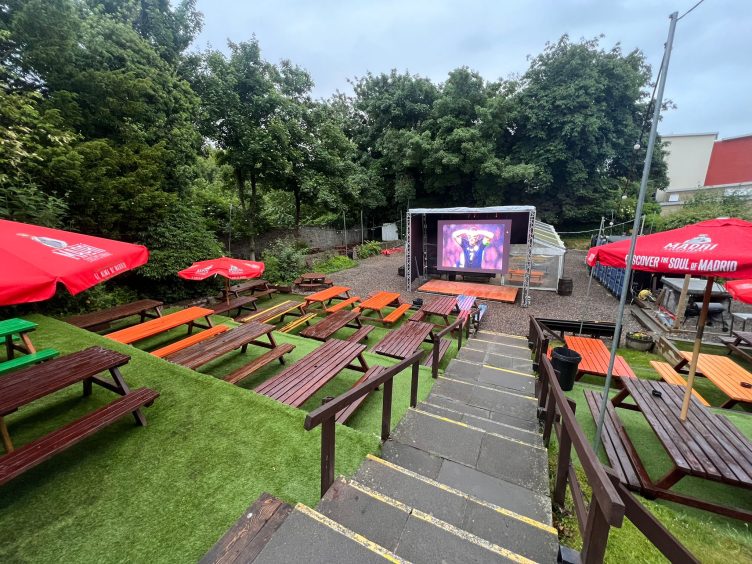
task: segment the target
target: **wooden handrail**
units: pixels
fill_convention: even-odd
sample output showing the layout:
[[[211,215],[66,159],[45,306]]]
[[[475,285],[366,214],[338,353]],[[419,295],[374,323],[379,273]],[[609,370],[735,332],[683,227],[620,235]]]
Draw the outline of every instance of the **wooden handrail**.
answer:
[[[462,346],[463,319],[456,319],[454,322],[446,327],[438,333],[432,336],[433,344],[431,354],[433,355],[432,368],[432,376],[434,379],[438,378],[439,363],[440,361],[440,342],[442,337],[448,333],[451,333],[453,330],[458,329],[458,351]]]
[[[338,412],[357,400],[383,385],[383,400],[381,438],[384,442],[389,438],[391,427],[391,418],[393,377],[412,365],[410,407],[417,407],[420,360],[425,352],[421,349],[397,364],[390,367],[377,377],[363,382],[345,393],[327,402],[307,415],[304,424],[305,430],[311,430],[319,425],[322,425],[321,442],[321,494],[322,498],[334,482],[335,460],[335,419]]]

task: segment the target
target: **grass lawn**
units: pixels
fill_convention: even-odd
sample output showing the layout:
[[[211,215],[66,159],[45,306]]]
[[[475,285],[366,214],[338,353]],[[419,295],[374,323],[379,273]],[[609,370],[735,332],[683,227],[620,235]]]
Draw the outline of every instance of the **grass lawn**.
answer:
[[[752,561],[752,534],[748,524],[703,511],[664,501],[650,501],[638,496],[639,500],[646,505],[669,530],[703,562]],[[640,413],[626,410],[619,410],[619,415],[651,477],[659,477],[669,470],[671,463],[661,444]],[[606,562],[638,561],[643,562],[664,562],[662,556],[629,521],[625,520],[623,528],[611,530]],[[686,477],[674,487],[675,491],[752,511],[752,494],[748,491],[696,478]],[[582,393],[589,389],[602,389],[603,379],[595,377],[584,377],[567,396],[577,402],[576,417],[589,439],[595,435],[595,424]],[[620,349],[618,353],[626,358],[640,378],[660,379],[649,365],[649,360],[663,360],[660,356],[638,352],[628,349]],[[562,543],[580,548],[581,541],[571,503],[569,499],[569,513],[556,515]],[[748,437],[752,439],[752,415],[739,408],[732,410],[713,409],[725,415]],[[719,405],[726,397],[705,378],[697,378],[695,387],[713,405]],[[553,476],[555,469],[557,450],[554,439],[548,455]],[[581,482],[587,488],[584,474],[577,463]],[[603,461],[607,461],[605,454],[601,453]],[[702,352],[716,352],[711,349]]]
[[[141,561],[174,562],[197,561],[262,491],[267,491],[287,501],[315,505],[319,497],[320,430],[305,432],[303,423],[306,411],[318,406],[325,395],[337,395],[349,387],[361,374],[345,370],[299,411],[217,379],[263,351],[250,347],[247,357],[235,352],[202,369],[203,374],[160,360],[140,350],[43,316],[26,316],[40,325],[31,338],[38,347],[54,347],[64,354],[97,344],[132,355],[122,372],[130,387],[149,386],[162,394],[145,412],[149,425],[145,428],[135,427],[128,417],[0,488],[0,528],[8,532],[0,545],[0,561]],[[95,386],[93,395],[84,399],[78,385],[31,404],[6,418],[15,443],[18,447],[114,399],[113,393]],[[337,426],[337,474],[354,473],[367,453],[378,452],[382,393],[373,394],[346,426]],[[403,416],[409,401],[410,376],[407,370],[394,379],[393,425]],[[319,344],[297,336],[277,334],[278,341],[296,345],[288,360],[296,361]],[[137,344],[149,350],[183,335],[186,329],[177,329],[164,336]],[[242,384],[250,388],[281,369],[277,362]],[[421,367],[420,398],[427,396],[432,382],[429,369]],[[397,361],[366,352],[367,363],[389,365]],[[371,347],[383,334],[385,329],[377,328],[367,341]],[[261,299],[260,308],[290,298]]]

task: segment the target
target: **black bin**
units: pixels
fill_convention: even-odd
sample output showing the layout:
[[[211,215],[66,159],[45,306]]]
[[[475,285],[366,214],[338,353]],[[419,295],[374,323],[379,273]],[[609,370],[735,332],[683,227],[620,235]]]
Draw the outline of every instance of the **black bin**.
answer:
[[[555,347],[552,352],[552,365],[556,373],[561,388],[565,391],[569,391],[573,389],[576,376],[581,358],[580,354],[573,350],[563,347]]]

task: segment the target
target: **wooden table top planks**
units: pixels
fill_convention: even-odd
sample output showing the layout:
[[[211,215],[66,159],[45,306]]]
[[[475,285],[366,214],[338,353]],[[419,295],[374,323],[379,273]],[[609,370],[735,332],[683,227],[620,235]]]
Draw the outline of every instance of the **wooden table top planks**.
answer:
[[[602,376],[606,376],[610,357],[610,351],[600,339],[565,335],[564,340],[568,348],[575,351],[580,354],[582,358],[578,370],[579,374],[590,374]],[[636,375],[623,357],[617,355],[614,363],[613,372],[613,376],[625,378],[636,377]]]
[[[359,320],[360,312],[352,310],[341,310],[332,314],[301,331],[300,335],[306,337],[322,341],[326,340],[339,330],[353,322],[359,327],[361,324]]]
[[[349,297],[350,288],[343,286],[333,286],[304,297],[305,301],[304,309],[314,303],[322,303],[328,301],[330,301],[335,298],[345,298]]]
[[[446,296],[442,297],[436,298],[424,304],[420,309],[424,312],[431,315],[446,316],[450,315],[455,309],[457,305],[457,296]]]
[[[191,307],[133,326],[105,335],[108,338],[124,344],[131,344],[135,342],[167,331],[185,324],[189,324],[203,317],[209,318],[214,312],[210,309],[198,307]]]
[[[361,309],[368,309],[378,311],[380,311],[399,300],[400,295],[399,293],[382,291],[375,294],[359,304],[357,307]]]
[[[430,335],[434,325],[426,322],[415,321],[406,323],[399,328],[390,332],[373,348],[373,352],[394,358],[403,359],[413,354]]]
[[[274,329],[273,325],[257,322],[252,322],[241,325],[223,333],[209,340],[198,343],[165,357],[168,361],[195,369],[208,363],[231,351],[251,344],[260,337],[265,335],[270,336],[270,342],[267,347],[275,345],[270,335]]]
[[[732,407],[736,402],[752,403],[752,388],[746,388],[740,383],[747,382],[752,385],[752,374],[738,364],[729,356],[701,353],[698,358],[697,371],[709,380],[731,399],[722,405],[722,407]],[[674,367],[677,371],[688,366],[693,354],[689,351],[681,351],[682,360]]]

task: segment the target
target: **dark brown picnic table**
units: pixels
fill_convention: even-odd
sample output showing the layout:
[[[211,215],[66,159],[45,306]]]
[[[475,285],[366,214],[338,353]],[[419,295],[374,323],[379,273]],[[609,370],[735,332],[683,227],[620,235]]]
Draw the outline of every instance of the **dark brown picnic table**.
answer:
[[[368,367],[363,355],[366,346],[355,342],[351,342],[334,339],[330,339],[322,345],[279,374],[256,387],[254,391],[258,393],[295,407],[299,407],[304,403],[343,369],[348,368],[367,373]],[[357,359],[358,365],[351,364]]]
[[[360,315],[360,311],[348,310],[341,310],[328,316],[317,323],[304,329],[300,334],[302,336],[322,341],[326,341],[328,339],[338,331],[344,327],[360,328],[362,325],[359,319]]]
[[[152,318],[161,317],[163,302],[155,300],[145,299],[126,304],[122,304],[109,309],[94,312],[70,317],[65,320],[68,323],[83,329],[94,330],[108,326],[111,322],[135,315],[140,315],[140,323],[142,323],[148,318]]]
[[[373,348],[373,352],[387,356],[400,359],[406,358],[418,350],[424,341],[428,341],[433,342],[431,334],[434,325],[430,323],[417,321],[404,324],[399,328],[390,332]]]
[[[752,513],[719,505],[713,502],[697,499],[668,490],[685,476],[692,476],[752,490],[752,444],[725,416],[713,413],[693,397],[690,403],[687,419],[683,422],[679,419],[685,387],[661,382],[626,377],[622,382],[660,441],[673,464],[673,469],[657,480],[651,480],[640,461],[637,466],[640,477],[648,492],[665,499],[749,521],[752,517]],[[636,453],[632,445],[631,451]]]
[[[233,350],[240,348],[242,353],[245,353],[249,344],[271,349],[277,348],[272,332],[275,326],[258,322],[250,322],[231,329],[209,340],[203,341],[164,357],[171,362],[194,369],[198,368]],[[269,342],[257,340],[265,335]],[[280,361],[284,363],[281,357]]]
[[[752,354],[750,354],[749,348],[752,347],[752,332],[742,331],[733,331],[733,339],[729,339],[724,341],[725,346],[732,352],[736,352],[752,364]]]
[[[443,296],[441,297],[435,298],[428,302],[423,304],[419,311],[423,313],[423,318],[426,319],[434,315],[443,318],[446,327],[449,325],[448,316],[456,310],[457,302],[457,296]]]

